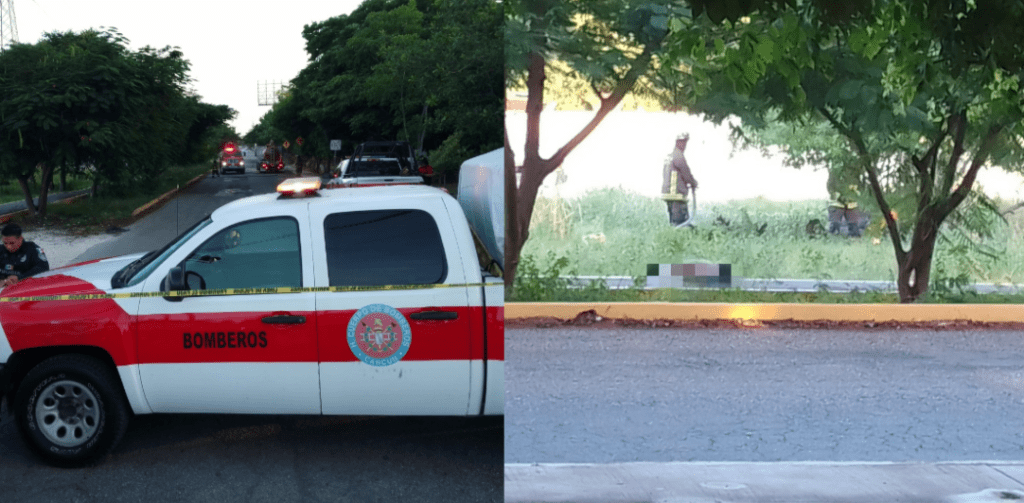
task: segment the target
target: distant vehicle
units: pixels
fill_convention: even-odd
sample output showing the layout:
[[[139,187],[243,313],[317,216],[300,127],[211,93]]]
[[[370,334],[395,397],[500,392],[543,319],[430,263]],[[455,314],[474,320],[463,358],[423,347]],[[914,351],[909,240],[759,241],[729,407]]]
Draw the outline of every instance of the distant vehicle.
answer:
[[[420,166],[409,143],[404,141],[375,141],[359,144],[351,158],[343,160],[331,174],[329,183],[337,185],[350,186],[390,185],[399,184],[424,184],[424,177],[434,174],[429,166]]]
[[[233,171],[242,174],[245,170],[245,164],[243,155],[237,146],[232,142],[226,142],[222,148],[219,157],[219,168],[221,174],[225,174],[230,171]]]
[[[269,173],[273,172],[276,173],[283,171],[284,167],[283,159],[280,150],[271,143],[266,148],[264,151],[263,158],[259,166],[259,171]]]

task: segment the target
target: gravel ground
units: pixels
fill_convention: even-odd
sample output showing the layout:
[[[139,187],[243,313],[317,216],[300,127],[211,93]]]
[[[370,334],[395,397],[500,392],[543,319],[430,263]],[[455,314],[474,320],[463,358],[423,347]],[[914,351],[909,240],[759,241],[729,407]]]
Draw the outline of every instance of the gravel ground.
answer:
[[[71,264],[79,256],[93,246],[116,237],[112,234],[99,234],[82,236],[49,229],[32,229],[23,231],[24,240],[34,242],[43,248],[52,269]]]

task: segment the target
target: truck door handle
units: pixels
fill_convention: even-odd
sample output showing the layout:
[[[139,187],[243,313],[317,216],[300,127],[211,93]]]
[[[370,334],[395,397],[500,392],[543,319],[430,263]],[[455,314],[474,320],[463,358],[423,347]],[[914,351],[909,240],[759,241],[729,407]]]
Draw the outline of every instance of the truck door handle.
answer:
[[[420,311],[422,312],[412,313],[409,317],[415,320],[453,320],[458,318],[458,313],[449,311]]]
[[[303,324],[306,320],[305,316],[293,315],[275,315],[273,316],[267,316],[262,318],[262,323],[273,324]]]

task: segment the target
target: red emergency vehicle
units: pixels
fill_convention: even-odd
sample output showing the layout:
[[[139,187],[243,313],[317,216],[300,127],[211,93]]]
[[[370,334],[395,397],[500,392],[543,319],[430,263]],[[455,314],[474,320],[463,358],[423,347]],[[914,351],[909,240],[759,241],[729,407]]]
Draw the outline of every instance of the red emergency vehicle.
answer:
[[[234,142],[225,142],[222,147],[219,156],[219,168],[222,175],[230,171],[242,174],[245,172],[245,163],[242,153]]]
[[[59,268],[22,281],[0,292],[0,400],[5,399],[26,444],[51,465],[78,466],[98,459],[116,447],[133,414],[178,413],[412,415],[499,415],[504,413],[503,348],[504,287],[494,259],[478,249],[501,251],[498,242],[476,246],[470,221],[485,226],[503,223],[503,191],[467,191],[459,200],[433,187],[412,185],[321,191],[319,177],[286,180],[274,193],[229,202],[158,250]],[[467,180],[477,188],[502,186],[499,164],[485,173],[495,183]],[[494,241],[504,233],[479,231],[479,239]],[[484,208],[483,220],[468,219],[466,213]]]

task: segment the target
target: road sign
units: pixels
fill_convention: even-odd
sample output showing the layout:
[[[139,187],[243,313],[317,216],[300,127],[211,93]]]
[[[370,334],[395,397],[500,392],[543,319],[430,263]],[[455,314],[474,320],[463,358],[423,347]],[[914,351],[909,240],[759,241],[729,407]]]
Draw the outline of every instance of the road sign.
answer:
[[[342,140],[339,139],[335,139],[330,141],[330,150],[335,151],[337,151],[341,150],[342,146]]]
[[[290,147],[290,144],[286,139],[283,144],[283,146],[286,150],[287,149]]]
[[[304,140],[303,139],[301,136],[296,139],[296,144],[300,146],[303,145]]]

